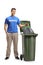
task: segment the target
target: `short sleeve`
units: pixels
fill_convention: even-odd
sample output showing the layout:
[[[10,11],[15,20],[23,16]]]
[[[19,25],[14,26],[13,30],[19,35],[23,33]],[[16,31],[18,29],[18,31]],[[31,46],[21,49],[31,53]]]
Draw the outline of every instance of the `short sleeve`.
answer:
[[[18,18],[17,24],[19,25],[20,24],[20,20]]]
[[[4,24],[8,24],[8,21],[6,17],[5,22]]]

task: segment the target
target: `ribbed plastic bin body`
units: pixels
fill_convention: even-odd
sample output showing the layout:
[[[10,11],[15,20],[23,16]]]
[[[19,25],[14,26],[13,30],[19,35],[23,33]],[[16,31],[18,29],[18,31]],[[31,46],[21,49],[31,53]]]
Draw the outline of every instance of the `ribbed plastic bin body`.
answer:
[[[36,39],[37,34],[30,34],[26,35],[22,34],[22,43],[23,47],[21,48],[23,48],[24,60],[27,61],[34,61],[35,59],[35,51]]]

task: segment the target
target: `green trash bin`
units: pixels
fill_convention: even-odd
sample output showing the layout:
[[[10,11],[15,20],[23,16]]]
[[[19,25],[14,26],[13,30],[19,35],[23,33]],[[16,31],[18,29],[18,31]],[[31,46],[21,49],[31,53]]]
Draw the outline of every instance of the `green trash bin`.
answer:
[[[21,21],[21,25],[22,24],[28,23],[29,25],[30,26],[26,26],[20,29],[20,30],[22,34],[21,33],[22,37],[22,54],[20,56],[21,61],[22,59],[23,57],[25,61],[34,61],[35,59],[35,48],[36,42],[36,38],[38,34],[32,33],[34,34],[26,34],[22,33],[24,29],[28,27],[31,28],[30,21]]]
[[[34,61],[35,59],[35,48],[36,40],[36,36],[39,34],[31,34],[25,35],[27,34],[22,34],[23,41],[24,47],[24,54],[23,52],[24,56],[24,60],[27,61]]]

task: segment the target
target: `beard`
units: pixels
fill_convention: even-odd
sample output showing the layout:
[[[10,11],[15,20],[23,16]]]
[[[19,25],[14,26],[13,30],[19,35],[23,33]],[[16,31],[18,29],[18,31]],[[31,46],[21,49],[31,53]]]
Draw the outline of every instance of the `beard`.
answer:
[[[16,15],[12,13],[11,16],[12,16]]]
[[[11,16],[14,16],[14,14],[11,14]]]

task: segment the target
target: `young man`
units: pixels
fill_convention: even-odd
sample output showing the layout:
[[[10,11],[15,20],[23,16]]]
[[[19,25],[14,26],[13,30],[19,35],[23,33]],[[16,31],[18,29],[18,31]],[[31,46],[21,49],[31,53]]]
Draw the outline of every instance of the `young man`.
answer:
[[[18,30],[17,25],[20,27],[22,27],[26,25],[21,25],[18,17],[15,16],[16,10],[17,9],[13,8],[11,10],[11,16],[10,16],[5,19],[4,28],[6,34],[7,40],[7,45],[6,56],[5,60],[9,59],[10,54],[11,50],[11,43],[13,39],[14,52],[15,58],[18,59],[19,59],[18,54],[18,48],[17,50],[18,42]]]

